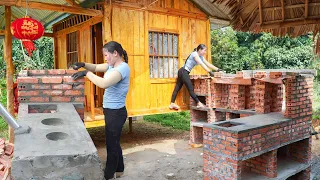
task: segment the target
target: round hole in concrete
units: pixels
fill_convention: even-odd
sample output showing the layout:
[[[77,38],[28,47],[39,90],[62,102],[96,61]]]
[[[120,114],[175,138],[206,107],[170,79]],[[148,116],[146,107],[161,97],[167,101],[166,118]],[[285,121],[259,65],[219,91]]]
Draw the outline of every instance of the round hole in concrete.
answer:
[[[53,141],[64,140],[68,137],[68,134],[67,133],[59,132],[53,132],[48,134],[47,133],[46,138]]]
[[[56,118],[48,118],[46,119],[45,119],[41,121],[43,123],[41,124],[52,126],[56,126],[64,124],[63,123],[62,119]]]

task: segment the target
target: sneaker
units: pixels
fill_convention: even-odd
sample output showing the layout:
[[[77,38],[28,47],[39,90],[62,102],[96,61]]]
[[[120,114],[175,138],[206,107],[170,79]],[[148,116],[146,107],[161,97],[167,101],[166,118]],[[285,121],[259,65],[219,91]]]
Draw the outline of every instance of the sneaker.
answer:
[[[115,173],[116,177],[117,178],[121,178],[119,177],[123,176],[124,172],[117,172]]]
[[[175,109],[173,110],[178,110],[180,107],[174,103],[171,103],[169,107],[170,110]]]
[[[200,102],[201,103],[197,103],[199,104],[195,107],[200,108],[205,108],[206,106]]]

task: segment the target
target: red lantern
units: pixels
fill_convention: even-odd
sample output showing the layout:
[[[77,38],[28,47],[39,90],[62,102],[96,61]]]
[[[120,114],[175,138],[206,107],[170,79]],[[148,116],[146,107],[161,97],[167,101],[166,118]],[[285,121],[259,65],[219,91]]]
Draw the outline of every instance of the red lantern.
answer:
[[[13,36],[17,38],[22,40],[22,43],[28,52],[29,56],[31,57],[33,51],[36,50],[33,41],[39,39],[44,33],[44,28],[42,24],[38,21],[27,16],[25,16],[25,17],[17,19],[13,22],[11,24],[11,32]]]

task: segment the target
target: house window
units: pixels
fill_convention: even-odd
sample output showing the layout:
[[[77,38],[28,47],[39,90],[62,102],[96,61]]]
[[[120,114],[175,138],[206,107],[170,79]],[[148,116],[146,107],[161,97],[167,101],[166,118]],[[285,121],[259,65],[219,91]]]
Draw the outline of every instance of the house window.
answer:
[[[178,59],[178,35],[173,33],[169,33],[157,32],[149,31],[149,62],[150,74],[150,78],[173,78],[177,77],[178,67],[179,66]]]
[[[78,31],[67,34],[67,68],[71,67],[74,63],[78,62],[78,32],[76,32]]]

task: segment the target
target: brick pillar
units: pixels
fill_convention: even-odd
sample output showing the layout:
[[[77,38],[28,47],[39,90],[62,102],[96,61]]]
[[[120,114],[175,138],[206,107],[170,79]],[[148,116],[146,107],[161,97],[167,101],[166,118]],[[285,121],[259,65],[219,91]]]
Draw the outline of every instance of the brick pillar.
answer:
[[[231,137],[231,133],[210,128],[204,127],[203,134],[203,141],[204,145],[203,158],[204,162],[203,167],[204,175],[204,179],[223,179],[236,180],[241,178],[241,161],[233,160],[231,157],[232,153],[236,153],[238,146],[238,139]]]
[[[272,90],[271,97],[271,112],[281,112],[282,110],[283,93],[283,86],[281,83],[280,85],[276,84],[272,84],[271,86]]]
[[[313,84],[313,76],[311,75],[302,75],[298,76],[292,76],[292,78],[287,79],[286,84],[285,82],[286,94],[286,107],[285,116],[289,118],[296,118],[306,116],[311,116],[312,114],[312,106]]]
[[[190,138],[189,143],[192,144],[203,144],[203,129],[204,128],[200,127],[191,126],[190,129]]]
[[[229,93],[231,86],[231,85],[226,84],[222,84],[221,89],[221,108],[230,108],[230,100]]]
[[[237,85],[231,85],[230,88],[230,108],[234,110],[238,110],[245,109],[245,86]]]
[[[83,104],[85,99],[84,96],[84,80],[83,78],[76,81],[72,79],[71,75],[78,71],[72,70],[55,69],[53,70],[37,70],[21,71],[17,80],[18,84],[18,97],[19,103],[47,103],[51,102],[56,103],[73,103],[77,111],[82,119],[83,121],[84,115],[84,106]]]
[[[266,176],[270,178],[274,178],[277,177],[277,150],[273,150],[264,154],[247,160],[242,163],[243,167],[241,167],[245,170],[255,172],[262,175]]]
[[[213,83],[213,81],[211,81],[211,97],[213,102],[212,103],[213,107],[215,108],[219,108],[221,107],[222,93],[222,84]]]
[[[256,112],[261,114],[270,113],[271,107],[271,99],[272,87],[270,83],[265,82],[261,81],[257,81],[256,88],[256,93],[255,108]]]
[[[255,90],[255,85],[256,81],[253,81],[253,85],[249,86],[245,86],[245,109],[255,109],[255,99],[256,95]]]
[[[194,91],[196,94],[200,94],[200,79],[194,79],[193,82]]]

